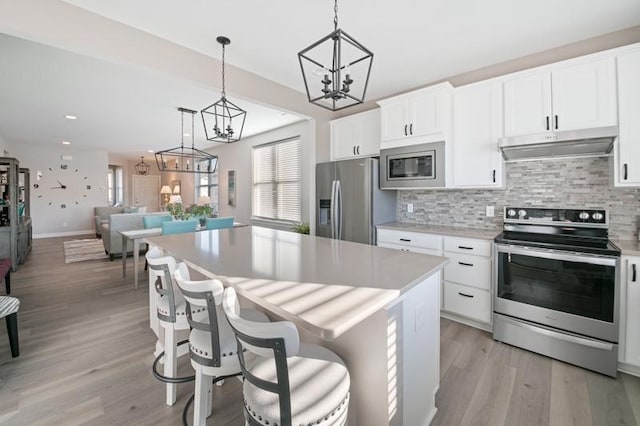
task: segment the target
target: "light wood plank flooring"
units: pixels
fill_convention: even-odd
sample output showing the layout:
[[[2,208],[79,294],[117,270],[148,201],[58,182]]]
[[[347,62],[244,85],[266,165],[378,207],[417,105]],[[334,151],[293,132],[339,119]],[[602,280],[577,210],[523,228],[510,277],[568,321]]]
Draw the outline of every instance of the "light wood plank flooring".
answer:
[[[192,384],[178,385],[178,403],[173,407],[164,406],[164,388],[150,373],[155,336],[148,327],[148,292],[145,280],[141,279],[140,290],[134,291],[131,268],[126,279],[121,278],[121,261],[93,261],[64,264],[62,241],[81,237],[35,240],[33,251],[26,262],[12,277],[13,295],[21,299],[19,316],[20,358],[11,359],[5,327],[0,325],[0,424],[5,425],[135,425],[180,425],[182,409],[192,390]],[[488,333],[444,319],[441,324],[441,386],[437,397],[438,413],[432,425],[636,425],[640,423],[640,379],[622,373],[616,380],[493,341]],[[207,422],[213,425],[243,425],[240,381],[231,380],[214,390],[214,414]],[[182,359],[179,371],[187,375],[190,367],[187,359]]]

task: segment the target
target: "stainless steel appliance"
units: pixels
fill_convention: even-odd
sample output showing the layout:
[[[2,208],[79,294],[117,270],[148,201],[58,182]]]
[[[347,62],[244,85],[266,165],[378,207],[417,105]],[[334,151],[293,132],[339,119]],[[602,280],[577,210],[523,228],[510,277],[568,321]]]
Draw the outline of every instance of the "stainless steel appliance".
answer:
[[[380,161],[380,185],[382,189],[425,188],[445,186],[445,142],[435,142],[381,150]]]
[[[603,210],[557,209],[506,207],[504,211],[504,230],[495,240],[494,339],[615,377],[617,371],[620,250],[608,240],[608,227],[607,212]]]
[[[376,244],[375,226],[379,224],[394,221],[396,217],[396,191],[381,191],[379,187],[379,160],[375,158],[357,159],[316,164],[316,221],[317,235],[332,238],[369,244]]]

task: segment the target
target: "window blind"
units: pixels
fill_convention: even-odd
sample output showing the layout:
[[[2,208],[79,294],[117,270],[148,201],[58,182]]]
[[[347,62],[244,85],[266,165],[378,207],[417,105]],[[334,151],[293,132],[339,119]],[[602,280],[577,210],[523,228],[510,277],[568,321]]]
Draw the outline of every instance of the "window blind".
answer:
[[[253,203],[252,212],[254,217],[297,222],[301,221],[301,209],[302,205],[301,194],[301,142],[300,138],[294,138],[253,147]]]

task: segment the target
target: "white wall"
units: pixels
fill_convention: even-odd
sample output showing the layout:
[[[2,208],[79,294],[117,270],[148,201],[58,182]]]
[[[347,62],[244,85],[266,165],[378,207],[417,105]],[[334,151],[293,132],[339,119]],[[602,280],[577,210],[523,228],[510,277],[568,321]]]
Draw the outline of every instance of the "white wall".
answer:
[[[8,144],[7,142],[1,134],[0,136],[0,156],[6,156],[4,152],[8,150]]]
[[[102,151],[89,151],[60,146],[9,144],[9,156],[19,159],[21,167],[29,168],[31,181],[31,212],[34,237],[45,237],[62,235],[91,234],[95,232],[93,207],[106,205],[106,191],[108,159],[107,153]],[[58,185],[58,180],[67,185],[68,189],[50,189]],[[64,162],[61,158],[62,154],[72,156],[72,160]],[[38,170],[44,175],[41,181],[37,180]],[[68,164],[67,170],[61,170],[61,164]],[[38,184],[40,188],[34,189],[33,184]],[[90,185],[91,189],[87,190],[85,185]],[[66,208],[61,208],[61,204],[65,204]]]
[[[301,138],[303,159],[302,170],[303,174],[302,181],[302,220],[310,223],[313,229],[315,217],[313,206],[313,201],[315,197],[315,137],[316,133],[315,120],[307,120],[232,143],[219,146],[208,151],[219,156],[218,176],[219,194],[219,216],[233,216],[242,223],[250,223],[252,208],[252,147],[258,145],[298,136]],[[236,170],[236,207],[228,205],[228,170]]]

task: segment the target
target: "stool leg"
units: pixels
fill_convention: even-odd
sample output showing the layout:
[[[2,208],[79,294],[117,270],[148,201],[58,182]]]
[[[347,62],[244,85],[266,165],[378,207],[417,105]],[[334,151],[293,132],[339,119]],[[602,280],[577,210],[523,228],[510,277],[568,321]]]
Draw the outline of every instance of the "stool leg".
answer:
[[[6,325],[9,338],[11,353],[14,358],[19,356],[19,345],[18,336],[17,317],[17,313],[13,313],[6,317]]]
[[[164,333],[165,334],[164,345],[165,354],[164,359],[164,375],[167,377],[177,377],[176,341],[175,329],[171,328],[165,328]],[[166,404],[170,406],[174,405],[176,401],[176,384],[166,383]]]
[[[213,384],[212,381],[213,379],[210,377],[206,377],[207,391],[206,396],[207,408],[206,415],[207,417],[211,416],[213,408],[212,399]]]
[[[10,294],[11,290],[10,283],[10,274],[11,276],[10,269],[9,270],[5,276],[5,283],[6,293],[7,295]]]
[[[212,398],[210,393],[211,385],[211,377],[205,376],[199,368],[196,372],[194,395],[194,417],[193,426],[205,426],[206,422],[208,407],[211,404],[207,401]]]

